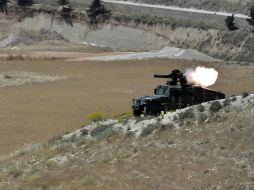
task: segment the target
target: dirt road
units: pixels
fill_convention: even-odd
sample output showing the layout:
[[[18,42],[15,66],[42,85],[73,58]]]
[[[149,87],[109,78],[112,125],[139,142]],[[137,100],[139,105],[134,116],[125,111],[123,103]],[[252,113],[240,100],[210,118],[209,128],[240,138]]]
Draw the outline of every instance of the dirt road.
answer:
[[[232,16],[233,13],[222,12],[218,12],[205,10],[190,8],[185,8],[173,6],[155,5],[148,4],[142,3],[138,3],[122,1],[108,0],[102,0],[107,3],[111,3],[127,5],[138,6],[142,7],[146,7],[158,9],[176,10],[177,11],[190,12],[202,14],[213,14],[221,16]],[[233,15],[238,18],[250,19],[250,17],[248,15],[238,14]]]

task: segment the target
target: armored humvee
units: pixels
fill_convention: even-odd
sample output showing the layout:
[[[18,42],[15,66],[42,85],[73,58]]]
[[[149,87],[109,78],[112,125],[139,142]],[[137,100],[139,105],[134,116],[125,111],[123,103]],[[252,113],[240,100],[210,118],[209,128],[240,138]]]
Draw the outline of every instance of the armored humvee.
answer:
[[[179,109],[204,102],[210,101],[218,99],[223,99],[226,97],[223,93],[199,86],[188,84],[185,76],[178,70],[173,70],[171,74],[165,75],[154,75],[155,78],[171,78],[171,80],[167,81],[166,85],[161,85],[157,86],[154,90],[154,96],[143,96],[133,99],[132,107],[134,116],[140,116],[141,114],[150,115],[159,115],[162,111],[166,112],[166,111]]]

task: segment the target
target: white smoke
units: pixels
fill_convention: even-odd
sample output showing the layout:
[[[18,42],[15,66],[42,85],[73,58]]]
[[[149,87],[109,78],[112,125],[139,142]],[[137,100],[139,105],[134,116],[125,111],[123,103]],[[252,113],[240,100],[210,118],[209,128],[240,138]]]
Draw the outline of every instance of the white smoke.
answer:
[[[184,74],[186,77],[188,83],[201,86],[203,87],[207,87],[213,85],[216,81],[218,77],[218,73],[214,68],[196,67],[196,69],[195,70],[191,68],[186,70]]]

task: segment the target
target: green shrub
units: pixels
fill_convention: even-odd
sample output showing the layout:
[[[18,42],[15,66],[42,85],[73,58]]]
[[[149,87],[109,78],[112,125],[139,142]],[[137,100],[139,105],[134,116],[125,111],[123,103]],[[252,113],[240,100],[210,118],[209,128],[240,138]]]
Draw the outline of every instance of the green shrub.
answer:
[[[253,5],[250,10],[250,16],[253,21],[254,19],[254,5]]]
[[[223,106],[226,107],[230,105],[231,100],[228,98],[226,98],[223,102]]]
[[[120,122],[122,122],[132,117],[133,117],[133,113],[131,112],[128,112],[124,113],[114,113],[113,112],[112,117]]]
[[[154,130],[160,127],[161,126],[157,123],[153,124],[151,124],[144,128],[142,131],[140,136],[143,137],[150,135]]]
[[[88,115],[88,120],[93,122],[97,122],[102,121],[106,119],[106,114],[102,112],[96,112]]]
[[[101,0],[93,0],[90,5],[88,10],[87,11],[87,15],[89,20],[89,24],[92,26],[96,26],[98,23],[102,23],[109,19],[111,16],[111,11],[104,6],[101,2]]]
[[[92,129],[90,133],[91,135],[91,136],[95,137],[93,136],[98,136],[100,134],[110,126],[106,125],[99,125],[99,126],[93,129],[93,131]]]
[[[226,25],[229,30],[232,31],[237,30],[238,29],[235,24],[234,21],[234,14],[231,15],[233,16],[228,16],[225,20]]]
[[[190,109],[186,109],[185,111],[179,113],[178,116],[179,121],[184,121],[186,119],[190,119],[195,117],[195,115],[192,108],[188,108]]]
[[[201,104],[200,103],[197,107],[197,110],[200,112],[204,112],[205,110],[205,106],[204,106]]]
[[[46,164],[47,168],[52,168],[56,166],[56,162],[50,159],[46,161]]]
[[[205,113],[200,113],[198,119],[199,123],[203,123],[208,117]]]
[[[117,131],[111,126],[105,125],[101,125],[97,127],[91,131],[91,135],[92,137],[101,138],[107,138],[115,134],[117,134]]]
[[[63,6],[68,5],[69,4],[69,0],[58,0],[57,3],[58,5]]]
[[[88,135],[89,131],[88,129],[82,128],[80,131],[82,135],[83,136]]]
[[[238,99],[234,96],[236,95],[232,95],[231,100],[230,98],[231,102],[237,101],[236,100]]]
[[[245,98],[249,96],[250,95],[246,92],[243,92],[242,94],[242,98]]]
[[[210,107],[210,111],[213,113],[219,111],[222,107],[221,103],[219,101],[215,101],[211,103]]]

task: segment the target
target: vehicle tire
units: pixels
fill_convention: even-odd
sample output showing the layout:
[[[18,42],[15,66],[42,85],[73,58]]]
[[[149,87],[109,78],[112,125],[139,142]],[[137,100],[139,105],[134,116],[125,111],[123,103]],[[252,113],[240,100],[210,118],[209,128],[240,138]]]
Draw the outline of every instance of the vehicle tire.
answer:
[[[133,114],[135,117],[140,117],[141,113],[139,110],[135,110],[134,109]]]
[[[158,103],[150,103],[146,105],[144,109],[144,113],[147,115],[159,115],[161,113],[162,109],[161,105]]]

